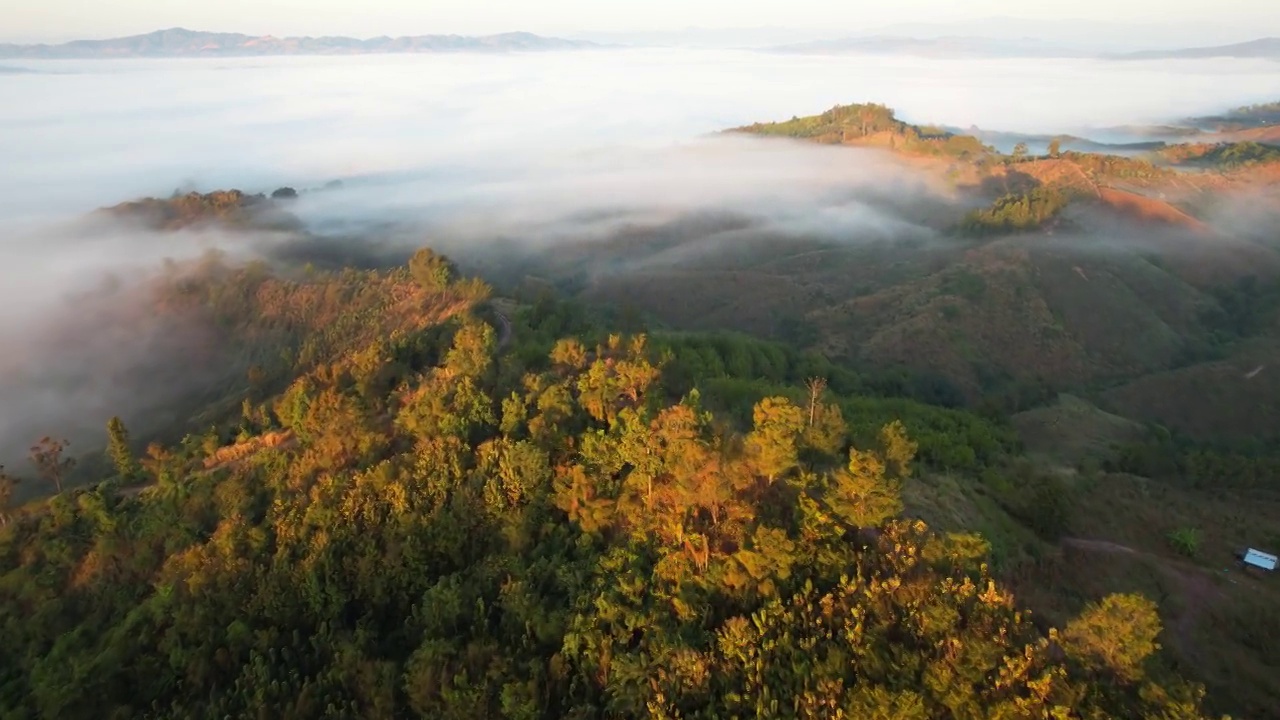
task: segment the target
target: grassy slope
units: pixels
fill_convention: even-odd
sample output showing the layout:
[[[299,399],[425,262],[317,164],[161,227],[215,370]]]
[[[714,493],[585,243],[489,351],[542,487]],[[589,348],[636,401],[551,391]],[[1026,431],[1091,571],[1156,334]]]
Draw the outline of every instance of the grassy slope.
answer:
[[[1249,275],[1280,275],[1280,257],[1258,230],[1223,236],[1197,217],[1197,209],[1217,210],[1226,191],[1257,191],[1275,180],[1268,165],[1191,174],[1070,154],[1059,160],[1038,160],[980,171],[968,170],[973,191],[1003,191],[1045,183],[1095,195],[1098,203],[1079,203],[1066,215],[1088,240],[1064,233],[1036,233],[971,248],[899,251],[878,263],[867,253],[822,250],[811,265],[786,257],[763,258],[757,266],[781,270],[751,279],[760,305],[801,310],[805,299],[839,298],[835,280],[844,274],[846,299],[811,305],[806,318],[819,328],[818,347],[874,363],[897,362],[947,374],[976,395],[991,367],[1018,380],[1048,377],[1064,386],[1108,387],[1097,399],[1111,413],[1077,397],[1015,415],[1014,422],[1030,454],[1046,465],[1064,468],[1075,499],[1067,534],[1133,549],[1117,552],[1090,546],[1055,549],[1035,539],[980,482],[944,474],[927,474],[904,489],[909,510],[944,528],[982,530],[1006,558],[1040,556],[1013,571],[1031,605],[1054,621],[1077,611],[1087,601],[1116,590],[1141,590],[1160,600],[1172,661],[1195,669],[1226,708],[1251,718],[1274,716],[1279,658],[1262,637],[1280,637],[1268,608],[1280,602],[1280,590],[1269,580],[1241,576],[1233,567],[1232,553],[1244,545],[1279,546],[1280,500],[1178,488],[1128,476],[1076,474],[1075,467],[1096,467],[1111,455],[1111,446],[1144,436],[1142,421],[1155,421],[1202,436],[1248,436],[1280,425],[1280,374],[1269,367],[1280,349],[1280,332],[1226,346],[1221,359],[1188,363],[1186,354],[1201,349],[1215,329],[1203,319],[1217,301],[1211,291]],[[1197,558],[1180,558],[1170,547],[1166,535],[1179,528],[1198,528],[1202,544]],[[680,280],[697,283],[704,303],[715,306],[716,280],[693,269]],[[907,159],[921,168],[939,170],[939,162],[928,157]],[[888,144],[883,136],[842,140],[847,144]],[[682,312],[671,306],[663,316],[679,324]],[[733,322],[736,310],[717,315],[716,322]],[[815,285],[824,289],[807,295],[793,289]],[[839,141],[829,132],[820,141]]]
[[[1207,361],[1172,370],[1145,375],[1105,391],[1101,397],[1106,406],[1127,416],[1161,424],[1199,438],[1220,439],[1261,436],[1275,437],[1280,425],[1280,404],[1272,401],[1280,395],[1280,365],[1276,365],[1276,358],[1280,356],[1280,338],[1263,338],[1233,346],[1225,358]]]
[[[1280,600],[1280,588],[1272,578],[1242,572],[1233,557],[1242,547],[1280,544],[1280,497],[1250,497],[1246,506],[1237,498],[1189,490],[1126,475],[1102,475],[1084,481],[1068,529],[1073,536],[1113,543],[1129,551],[1097,543],[1076,547],[1069,546],[1024,569],[1018,589],[1049,623],[1072,614],[1090,600],[1108,592],[1139,591],[1159,601],[1166,630],[1161,640],[1176,664],[1191,670],[1206,683],[1223,708],[1245,718],[1274,717],[1276,697],[1280,697],[1280,677],[1275,672],[1280,656],[1263,638],[1280,637],[1280,625],[1272,610]],[[1201,537],[1199,551],[1193,559],[1172,552],[1166,535],[1181,528],[1195,528]]]
[[[1280,588],[1272,579],[1241,572],[1233,557],[1244,546],[1280,547],[1280,496],[1265,493],[1243,496],[1187,488],[1128,475],[1070,472],[1074,500],[1065,533],[1069,540],[1010,573],[1023,596],[1050,623],[1075,613],[1087,602],[1108,592],[1137,591],[1159,600],[1166,630],[1161,640],[1175,665],[1192,669],[1208,686],[1223,708],[1247,717],[1268,717],[1274,714],[1273,698],[1280,696],[1280,681],[1273,670],[1280,656],[1260,638],[1280,636],[1280,627],[1269,610],[1280,600]],[[1054,404],[1015,415],[1012,420],[1031,456],[1064,468],[1097,467],[1112,455],[1111,447],[1146,434],[1142,425],[1103,411],[1082,398],[1063,396]],[[1199,550],[1193,558],[1176,554],[1167,538],[1171,532],[1191,527],[1199,536]]]
[[[1207,586],[1196,577],[1215,577],[1238,544],[1279,544],[1280,508],[1273,499],[1232,497],[1169,487],[1130,477],[1073,473],[1106,458],[1110,445],[1142,433],[1130,418],[1235,433],[1280,425],[1272,398],[1280,398],[1280,373],[1267,369],[1247,382],[1241,376],[1276,356],[1277,341],[1265,338],[1230,346],[1227,358],[1178,368],[1184,347],[1206,335],[1201,312],[1215,302],[1206,290],[1251,273],[1280,269],[1277,253],[1252,243],[1217,237],[1212,257],[1197,252],[1181,201],[1217,186],[1219,180],[1158,173],[1150,177],[1071,157],[983,169],[964,162],[960,174],[974,193],[1002,192],[1037,183],[1063,184],[1110,199],[1111,216],[1086,205],[1086,244],[1061,231],[1036,233],[979,244],[951,242],[919,247],[847,245],[764,237],[693,251],[707,228],[629,238],[626,244],[565,249],[529,270],[556,282],[592,270],[575,291],[594,302],[630,306],[678,327],[739,329],[783,337],[800,323],[816,328],[815,344],[828,351],[876,364],[899,363],[947,375],[977,398],[985,385],[1046,379],[1068,388],[1108,386],[1098,400],[1111,414],[1076,397],[1018,414],[1013,421],[1030,453],[1047,465],[1066,469],[1075,504],[1067,534],[1132,547],[1134,553],[1055,547],[1039,539],[1003,507],[998,492],[969,476],[928,472],[904,488],[908,509],[944,529],[981,530],[1014,566],[1023,598],[1052,620],[1064,618],[1106,591],[1142,590],[1160,600],[1174,659],[1192,666],[1233,709],[1264,718],[1269,700],[1280,695],[1270,668],[1279,664],[1270,646],[1260,646],[1250,626],[1260,619],[1260,597],[1275,606],[1274,587],[1230,577]],[[1177,559],[1164,535],[1180,527],[1198,527],[1204,536],[1199,560]],[[932,172],[955,168],[958,162],[923,154],[907,160]],[[849,141],[902,149],[893,130]],[[663,253],[679,258],[679,263],[640,263]],[[603,253],[611,271],[599,273]],[[831,143],[827,131],[812,137]]]

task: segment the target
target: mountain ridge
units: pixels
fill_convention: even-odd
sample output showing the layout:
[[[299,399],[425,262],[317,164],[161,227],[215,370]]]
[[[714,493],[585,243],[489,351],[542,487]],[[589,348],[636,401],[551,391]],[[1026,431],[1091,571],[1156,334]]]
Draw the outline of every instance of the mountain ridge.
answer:
[[[776,46],[766,49],[770,52],[782,53],[857,54],[905,53],[936,57],[1080,57],[1080,52],[1031,38],[1017,38],[1001,39],[971,36],[916,37],[897,35],[875,35],[835,39]]]
[[[1128,53],[1112,56],[1116,59],[1145,60],[1154,59],[1201,59],[1225,57],[1242,58],[1280,59],[1280,37],[1265,37],[1246,42],[1223,45],[1167,50],[1157,50]]]
[[[1120,52],[1099,52],[1028,36],[1001,38],[970,35],[951,35],[931,37],[890,34],[878,34],[771,46],[762,49],[767,52],[790,54],[907,54],[939,58],[1054,58],[1128,60],[1233,58],[1246,59],[1280,59],[1280,38],[1266,37],[1245,42],[1213,46]]]
[[[243,34],[197,31],[176,27],[143,34],[99,40],[77,40],[59,44],[0,44],[0,59],[87,59],[157,57],[215,57],[293,55],[336,55],[447,52],[498,52],[586,49],[602,46],[585,41],[540,36],[523,31],[481,36],[465,36],[440,34],[394,37],[386,36],[364,39],[341,36],[299,37],[253,36]]]

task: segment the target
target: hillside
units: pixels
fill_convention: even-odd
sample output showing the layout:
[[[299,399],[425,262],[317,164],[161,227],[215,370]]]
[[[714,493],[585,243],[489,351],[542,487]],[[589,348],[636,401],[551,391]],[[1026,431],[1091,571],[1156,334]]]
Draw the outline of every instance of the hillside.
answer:
[[[1053,631],[1032,623],[984,564],[990,545],[975,535],[937,532],[918,520],[901,519],[904,489],[942,467],[997,468],[1011,447],[995,427],[973,416],[850,394],[843,374],[828,366],[833,388],[767,387],[745,365],[713,379],[704,363],[717,354],[714,340],[613,335],[547,302],[518,310],[508,348],[487,321],[477,282],[457,279],[448,260],[424,250],[402,269],[291,280],[248,268],[205,268],[196,278],[214,298],[276,297],[314,317],[295,325],[313,361],[254,385],[238,411],[211,418],[209,431],[139,454],[123,423],[111,422],[108,465],[90,485],[26,507],[0,533],[1,702],[7,714],[65,717],[271,716],[585,718],[606,710],[614,717],[863,717],[910,712],[919,717],[1009,715],[1205,717],[1198,695],[1157,653],[1162,627],[1154,602],[1134,593],[1100,597]],[[224,307],[244,329],[281,327],[254,307]],[[60,447],[40,472],[61,473]],[[749,383],[747,398],[727,391],[733,380]],[[358,311],[349,298],[382,298]],[[364,322],[333,325],[329,313]]]
[[[841,145],[813,158],[865,168],[877,177],[812,201],[798,225],[775,207],[721,207],[624,221],[555,245],[440,235],[451,256],[405,249],[389,237],[325,235],[292,190],[188,192],[121,203],[85,220],[167,244],[212,230],[249,248],[163,267],[77,299],[86,308],[50,328],[52,357],[7,353],[1,370],[31,385],[106,376],[113,390],[48,437],[0,437],[28,455],[0,472],[0,715],[19,717],[659,717],[1276,717],[1277,584],[1234,563],[1240,547],[1280,548],[1280,255],[1277,181],[1267,147],[1206,142],[1139,157],[1022,146],[1003,151],[965,134],[911,124],[878,104],[730,130],[737,141]],[[136,355],[121,356],[102,332],[135,339]]]
[[[99,40],[78,40],[56,45],[28,45],[0,44],[0,59],[90,59],[140,57],[207,57],[290,55],[338,55],[445,52],[494,52],[568,50],[595,47],[589,42],[545,37],[519,32],[485,36],[429,35],[359,39],[339,36],[297,37],[250,36],[237,33],[215,33],[173,28],[135,36]]]
[[[827,144],[844,144],[884,148],[904,153],[975,159],[990,155],[993,151],[974,137],[950,132],[939,128],[929,128],[911,124],[898,119],[892,109],[879,104],[868,103],[835,107],[819,115],[778,122],[760,123],[732,129],[727,132],[807,140]]]
[[[1248,276],[1280,277],[1280,257],[1275,250],[1217,228],[1192,213],[1209,198],[1269,182],[1273,150],[1260,144],[1205,145],[1196,153],[1169,147],[1161,157],[1208,166],[1228,174],[1187,173],[1140,159],[1067,151],[1054,156],[1002,155],[988,148],[983,154],[957,157],[947,172],[958,178],[954,163],[971,165],[979,178],[961,189],[993,203],[956,221],[960,235],[988,239],[976,247],[966,243],[918,252],[950,259],[937,271],[912,278],[899,278],[840,303],[827,303],[804,310],[828,351],[878,362],[904,362],[941,372],[971,394],[992,389],[975,368],[992,368],[1015,383],[1047,381],[1059,391],[1171,368],[1215,331],[1200,316],[1216,303],[1214,291]],[[741,128],[741,132],[853,145],[875,144],[905,155],[932,154],[963,141],[956,135],[933,136],[897,119],[889,109],[878,106],[848,106],[814,117]],[[1199,244],[1214,237],[1213,246]]]

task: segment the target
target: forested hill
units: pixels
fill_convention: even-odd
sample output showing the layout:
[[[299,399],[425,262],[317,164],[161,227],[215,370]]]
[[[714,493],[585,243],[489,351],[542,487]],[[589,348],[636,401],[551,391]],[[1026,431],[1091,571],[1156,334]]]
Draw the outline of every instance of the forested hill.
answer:
[[[835,107],[819,115],[793,118],[782,122],[758,123],[730,130],[730,132],[803,139],[828,144],[844,143],[882,146],[905,152],[958,157],[975,160],[997,154],[974,136],[954,133],[943,129],[918,126],[900,120],[892,109],[880,104],[866,103]]]
[[[1152,602],[1134,594],[1105,597],[1058,630],[1037,625],[986,568],[987,544],[977,535],[936,532],[903,514],[902,485],[929,467],[977,468],[1011,450],[998,427],[962,413],[856,397],[858,383],[814,357],[719,358],[714,343],[611,334],[548,301],[497,314],[478,282],[460,280],[449,261],[424,250],[403,270],[272,278],[262,270],[207,263],[173,290],[211,315],[245,353],[271,361],[255,369],[209,432],[140,453],[122,422],[111,422],[108,470],[89,486],[22,508],[0,532],[0,705],[4,717],[695,718],[1200,718],[1199,692],[1156,661],[1160,623]],[[67,465],[55,440],[39,453],[39,474],[55,480]],[[772,388],[733,373],[765,374],[763,360],[783,382]]]

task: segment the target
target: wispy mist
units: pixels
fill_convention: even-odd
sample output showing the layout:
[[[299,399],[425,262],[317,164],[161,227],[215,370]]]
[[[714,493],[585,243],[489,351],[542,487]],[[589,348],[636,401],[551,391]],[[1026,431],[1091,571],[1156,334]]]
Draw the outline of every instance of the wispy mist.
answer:
[[[188,181],[204,187],[306,184],[320,178],[431,168],[465,170],[476,163],[525,154],[551,156],[570,150],[676,143],[723,127],[820,111],[840,102],[875,101],[894,105],[907,120],[1027,132],[1049,132],[1164,120],[1280,96],[1280,74],[1266,61],[1111,63],[1096,61],[938,61],[916,58],[790,57],[744,52],[671,50],[483,56],[404,56],[207,60],[69,61],[23,62],[22,67],[46,72],[0,77],[5,104],[0,109],[0,209],[6,216],[41,209],[71,211],[140,194],[164,193]]]
[[[341,189],[304,194],[292,208],[315,229],[389,236],[403,246],[428,240],[465,252],[497,238],[535,248],[558,242],[593,242],[634,226],[673,221],[692,213],[721,213],[741,219],[698,248],[705,253],[741,239],[745,231],[849,241],[929,238],[934,232],[920,208],[952,202],[949,190],[878,153],[708,135],[730,126],[817,112],[840,103],[874,101],[893,105],[905,119],[1033,133],[1154,122],[1280,97],[1280,76],[1269,62],[934,61],[915,58],[797,57],[726,51],[618,51],[492,56],[392,56],[223,60],[10,62],[0,78],[0,288],[0,337],[9,359],[0,381],[0,462],[10,461],[39,433],[100,427],[108,415],[157,407],[180,386],[188,345],[205,341],[147,320],[129,292],[165,258],[193,257],[208,247],[262,248],[280,240],[199,234],[160,235],[115,227],[85,232],[75,219],[94,208],[183,188],[268,191],[285,184],[304,190],[341,178]],[[124,289],[88,300],[78,295],[111,277]],[[680,262],[678,252],[647,262]]]

